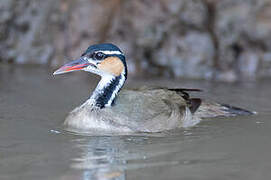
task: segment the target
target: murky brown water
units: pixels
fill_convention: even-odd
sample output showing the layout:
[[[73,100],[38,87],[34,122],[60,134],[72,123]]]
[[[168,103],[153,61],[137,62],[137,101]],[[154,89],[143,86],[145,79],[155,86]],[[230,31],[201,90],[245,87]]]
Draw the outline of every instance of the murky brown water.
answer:
[[[264,81],[256,83],[236,84],[212,83],[200,81],[147,80],[141,81],[130,80],[127,86],[133,87],[141,85],[156,85],[172,87],[186,87],[201,88],[206,91],[200,95],[207,98],[247,108],[259,112],[257,116],[229,118],[221,118],[204,120],[194,128],[176,131],[164,136],[159,134],[155,137],[147,136],[111,136],[89,137],[71,134],[63,131],[60,126],[68,112],[81,103],[88,97],[97,80],[90,75],[78,72],[56,77],[52,77],[49,70],[35,67],[14,67],[1,64],[0,69],[0,180],[21,179],[31,180],[42,179],[55,180],[122,179],[194,179],[206,180],[229,179],[271,179],[271,173],[271,104],[270,100],[271,94],[271,81]]]

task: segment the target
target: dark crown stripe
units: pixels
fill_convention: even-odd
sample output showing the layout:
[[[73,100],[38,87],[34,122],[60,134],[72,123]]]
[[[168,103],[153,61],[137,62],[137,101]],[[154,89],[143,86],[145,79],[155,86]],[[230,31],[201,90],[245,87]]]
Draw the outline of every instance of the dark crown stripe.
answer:
[[[122,52],[118,47],[112,44],[108,43],[103,43],[105,44],[97,44],[89,46],[87,50],[86,49],[86,53],[88,53],[98,51],[118,51]]]

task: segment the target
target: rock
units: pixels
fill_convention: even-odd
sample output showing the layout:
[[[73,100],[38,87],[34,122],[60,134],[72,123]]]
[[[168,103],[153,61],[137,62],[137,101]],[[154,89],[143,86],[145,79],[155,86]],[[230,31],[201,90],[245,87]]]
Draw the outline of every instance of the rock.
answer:
[[[238,74],[240,72],[238,79],[256,79],[258,71],[258,64],[260,64],[262,54],[266,51],[270,51],[270,47],[271,39],[270,35],[271,31],[271,2],[267,0],[251,1],[231,0],[216,1],[216,18],[214,30],[218,41],[218,64],[220,73],[229,71],[233,71]],[[256,54],[255,51],[259,51]]]
[[[36,1],[32,0],[28,1],[24,1],[8,0],[0,3],[1,5],[1,9],[3,9],[0,22],[1,29],[4,29],[4,33],[0,39],[5,42],[0,46],[0,59],[6,61],[13,61],[17,63],[24,63],[45,64],[52,58],[53,52],[53,47],[51,43],[50,39],[52,35],[48,27],[48,23],[44,23],[49,20],[48,19],[54,8],[54,0],[42,1]]]
[[[238,63],[242,79],[247,80],[255,80],[255,79],[257,76],[257,72],[259,65],[260,59],[259,55],[260,53],[252,51],[254,50],[249,50],[241,53],[238,60]]]
[[[263,52],[261,59],[262,57],[262,61],[259,68],[261,70],[258,70],[258,77],[263,78],[267,78],[271,76],[271,51],[268,52],[264,53]]]
[[[8,0],[1,0],[0,5],[0,61],[24,64],[45,64],[53,66],[59,66],[65,62],[77,57],[91,44],[103,42],[111,42],[117,44],[126,53],[130,76],[163,76],[208,79],[215,79],[221,81],[227,81],[248,80],[271,76],[270,54],[271,50],[271,0],[162,0],[152,1],[140,0],[136,1],[114,0],[103,0],[99,1],[91,0],[50,0],[44,1],[30,0],[26,1]]]
[[[212,65],[214,50],[211,38],[207,32],[202,32],[198,29],[204,29],[205,23],[207,20],[207,11],[203,1],[192,1],[188,0],[178,1],[173,0],[169,1],[160,0],[155,3],[144,1],[132,1],[122,4],[122,12],[116,15],[116,24],[113,23],[114,31],[112,32],[122,32],[124,36],[117,38],[129,43],[130,43],[127,55],[129,61],[135,62],[136,70],[140,72],[144,72],[153,76],[170,76],[179,77],[202,78],[209,79],[212,73]],[[118,33],[110,33],[110,38],[113,39]],[[129,14],[129,16],[123,16],[123,14]],[[198,67],[201,63],[201,67],[195,71]],[[125,35],[129,33],[130,36]],[[190,48],[192,51],[188,52]]]
[[[156,60],[159,65],[168,67],[168,69],[172,69],[174,76],[179,77],[185,77],[201,79],[211,79],[212,75],[212,64],[214,53],[214,49],[212,41],[210,35],[207,33],[201,33],[192,31],[182,36],[181,36],[176,33],[173,34],[167,38],[161,48],[156,52],[155,51],[153,56]]]
[[[229,71],[224,71],[217,74],[215,78],[216,81],[230,82],[230,83],[234,82],[238,80],[236,72],[232,70],[227,70]]]

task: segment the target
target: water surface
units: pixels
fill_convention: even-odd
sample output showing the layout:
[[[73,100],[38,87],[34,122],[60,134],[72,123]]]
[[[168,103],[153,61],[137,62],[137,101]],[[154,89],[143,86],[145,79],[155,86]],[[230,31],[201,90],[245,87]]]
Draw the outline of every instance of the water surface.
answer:
[[[84,72],[79,72],[53,77],[50,71],[43,68],[33,67],[13,67],[6,65],[0,65],[0,179],[6,180],[16,179],[27,180],[46,179],[65,180],[112,179],[190,179],[213,180],[222,179],[271,179],[271,173],[271,144],[270,140],[271,134],[271,104],[270,100],[271,94],[271,81],[267,80],[255,83],[228,84],[199,81],[171,80],[129,80],[126,87],[136,87],[144,85],[151,85],[173,87],[202,88],[205,92],[198,94],[202,97],[238,106],[257,111],[259,115],[253,116],[226,118],[206,119],[195,127],[188,129],[182,129],[164,134],[128,136],[85,136],[68,133],[61,129],[61,124],[68,112],[83,102],[89,96],[91,91],[95,86],[98,80],[97,78]]]

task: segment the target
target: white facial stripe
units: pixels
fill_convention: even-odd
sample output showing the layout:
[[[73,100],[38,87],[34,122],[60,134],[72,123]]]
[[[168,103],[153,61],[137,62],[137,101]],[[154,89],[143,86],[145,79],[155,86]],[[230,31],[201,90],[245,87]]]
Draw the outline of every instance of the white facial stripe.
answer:
[[[103,53],[107,55],[117,54],[118,55],[122,55],[124,54],[119,51],[111,51],[105,50],[107,51],[97,51]]]

